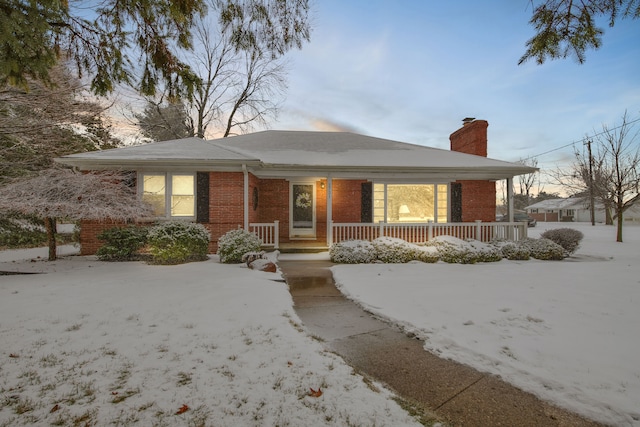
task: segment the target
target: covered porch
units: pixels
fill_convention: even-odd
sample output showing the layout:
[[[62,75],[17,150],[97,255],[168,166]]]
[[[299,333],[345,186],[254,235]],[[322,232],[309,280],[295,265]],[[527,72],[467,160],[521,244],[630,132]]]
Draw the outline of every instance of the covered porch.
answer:
[[[279,220],[272,223],[250,223],[248,229],[255,234],[263,241],[263,247],[277,249],[286,252],[315,252],[327,250],[334,243],[350,240],[364,240],[371,241],[382,236],[399,238],[412,243],[422,243],[427,242],[438,236],[451,236],[461,239],[472,239],[487,242],[495,239],[520,240],[527,238],[528,227],[526,222],[483,222],[478,220],[473,223],[387,223],[331,223],[329,235],[332,239],[327,239],[326,246],[317,241],[291,241],[281,244],[279,240]]]

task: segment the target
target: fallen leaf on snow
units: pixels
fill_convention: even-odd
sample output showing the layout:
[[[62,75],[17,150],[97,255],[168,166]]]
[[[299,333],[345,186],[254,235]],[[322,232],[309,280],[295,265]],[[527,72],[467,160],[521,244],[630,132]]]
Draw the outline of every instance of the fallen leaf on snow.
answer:
[[[321,388],[318,388],[318,390],[314,390],[313,388],[310,388],[310,391],[309,396],[313,397],[317,397],[315,398],[322,396],[323,392],[322,392]]]
[[[54,405],[50,411],[50,413],[53,413],[59,410],[60,408],[58,404]]]
[[[176,413],[176,415],[180,415],[189,410],[189,407],[185,404],[184,403]]]

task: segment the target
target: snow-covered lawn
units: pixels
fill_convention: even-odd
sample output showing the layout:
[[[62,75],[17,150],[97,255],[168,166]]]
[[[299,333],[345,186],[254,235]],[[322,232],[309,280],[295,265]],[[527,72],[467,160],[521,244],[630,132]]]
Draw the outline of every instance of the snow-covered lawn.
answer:
[[[426,339],[425,347],[441,355],[499,375],[515,385],[594,419],[619,426],[640,426],[640,226],[625,226],[624,232],[625,243],[615,243],[615,227],[585,224],[540,224],[534,229],[529,229],[530,237],[536,237],[548,228],[564,226],[581,230],[586,236],[574,257],[561,261],[507,261],[474,265],[434,264],[401,264],[339,265],[332,268],[335,278],[343,292],[372,312],[398,323]]]
[[[327,425],[386,426],[417,425],[383,388],[359,376],[338,357],[324,350],[323,345],[306,335],[294,310],[289,292],[278,274],[257,272],[240,265],[222,265],[217,260],[174,266],[152,266],[141,263],[104,263],[89,257],[70,256],[58,261],[12,262],[33,256],[33,251],[0,251],[0,270],[48,270],[47,274],[0,276],[0,426],[28,425],[257,426],[316,426]],[[37,251],[46,258],[46,247]]]
[[[103,263],[88,257],[70,256],[55,262],[29,261],[34,251],[0,251],[0,270],[49,271],[45,274],[0,276],[0,426],[19,425],[183,425],[249,426],[274,425],[414,425],[414,421],[396,404],[389,392],[354,373],[340,358],[324,350],[322,344],[307,336],[293,309],[289,292],[277,274],[254,272],[241,265],[221,265],[214,256],[210,261],[174,266],[150,266],[143,263]],[[613,425],[640,426],[640,226],[625,227],[625,243],[615,244],[613,227],[568,224],[583,231],[586,237],[574,257],[563,261],[508,261],[471,265],[436,263],[341,265],[332,269],[343,291],[375,313],[392,320],[425,338],[427,349],[501,376],[506,380],[568,408]],[[529,232],[535,237],[551,225],[540,224]],[[323,394],[314,398],[311,391],[321,389]]]

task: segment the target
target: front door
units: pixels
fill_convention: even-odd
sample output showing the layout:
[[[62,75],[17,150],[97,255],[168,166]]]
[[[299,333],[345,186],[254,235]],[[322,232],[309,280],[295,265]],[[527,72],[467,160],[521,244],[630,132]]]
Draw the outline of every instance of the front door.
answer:
[[[292,182],[290,189],[291,200],[290,201],[290,238],[315,238],[316,234],[315,207],[315,184],[312,182],[298,183]]]

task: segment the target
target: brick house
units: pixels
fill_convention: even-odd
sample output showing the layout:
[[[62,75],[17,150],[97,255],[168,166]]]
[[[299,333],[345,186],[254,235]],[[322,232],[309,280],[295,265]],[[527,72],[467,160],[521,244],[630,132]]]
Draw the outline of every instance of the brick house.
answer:
[[[191,138],[64,156],[56,161],[85,170],[119,170],[135,172],[135,181],[140,197],[154,207],[156,217],[139,222],[178,219],[203,223],[211,233],[210,252],[216,252],[218,238],[228,231],[239,227],[255,230],[266,242],[276,246],[299,245],[326,247],[338,239],[338,233],[361,224],[377,230],[378,224],[438,224],[490,222],[495,221],[496,199],[495,180],[507,179],[510,190],[515,176],[536,170],[522,165],[487,158],[487,121],[467,119],[463,127],[450,135],[451,150],[444,150],[344,132],[268,131],[214,140]],[[81,254],[93,254],[101,244],[96,237],[103,229],[113,227],[114,223],[81,221]],[[360,226],[352,237],[361,237],[367,230]]]

